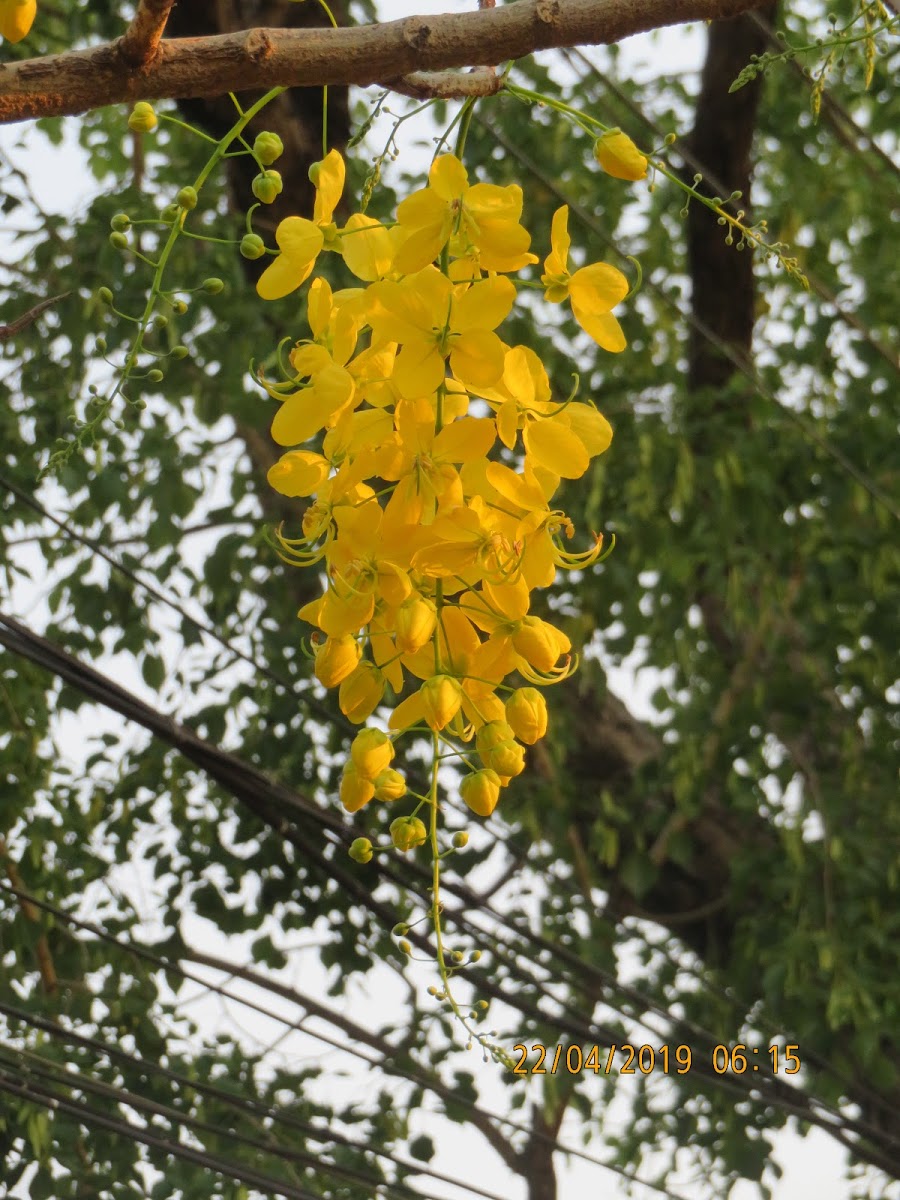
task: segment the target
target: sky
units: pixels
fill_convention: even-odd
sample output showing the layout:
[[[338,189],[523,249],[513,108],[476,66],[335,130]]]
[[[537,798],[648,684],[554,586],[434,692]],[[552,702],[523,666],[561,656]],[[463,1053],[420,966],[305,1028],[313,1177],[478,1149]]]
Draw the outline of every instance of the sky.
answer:
[[[75,134],[76,122],[69,120],[64,144],[57,150],[19,128],[0,129],[0,148],[28,172],[37,198],[50,211],[71,211],[89,199],[97,185],[85,169]],[[775,1138],[775,1158],[785,1173],[779,1181],[770,1180],[774,1200],[848,1200],[851,1190],[841,1178],[844,1158],[836,1144],[819,1131],[802,1140],[790,1127]],[[327,1052],[330,1065],[329,1094],[332,1098],[365,1097],[372,1081],[350,1059],[333,1050],[324,1051],[315,1041],[297,1032],[284,1039],[282,1026],[235,1007],[226,1020],[241,1031],[249,1046],[280,1041],[276,1057],[295,1068]],[[432,1132],[439,1153],[431,1165],[452,1175],[459,1162],[465,1162],[467,1176],[510,1200],[524,1198],[524,1186],[507,1172],[476,1132],[440,1121],[426,1111],[414,1119],[414,1132]],[[661,70],[696,72],[703,58],[703,32],[698,28],[668,30],[654,37],[633,38],[623,43],[619,69],[642,79]],[[591,1165],[558,1155],[559,1200],[583,1200],[587,1197],[621,1200],[628,1194],[615,1176]],[[359,1021],[370,1006],[385,1014],[397,1003],[396,984],[387,970],[360,984],[347,1002],[347,1013]],[[631,663],[613,672],[611,686],[639,715],[650,716],[649,696],[658,683],[647,671],[636,677]],[[284,979],[296,979],[309,993],[324,992],[328,981],[311,946],[294,953]],[[386,19],[412,14],[471,10],[472,1],[394,0],[382,6]],[[197,922],[192,937],[211,952],[238,959],[249,958],[246,946],[227,941],[204,922]],[[486,1084],[485,1105],[503,1104],[503,1089],[490,1078],[500,1068],[483,1064],[474,1051],[467,1066]],[[188,1012],[207,1023],[223,1019],[219,1005],[197,988],[198,999],[185,998]],[[152,881],[123,877],[112,882],[133,892],[148,914],[152,912]],[[579,1124],[570,1117],[563,1126],[559,1141],[581,1147]],[[33,617],[37,595],[17,595],[18,616]],[[627,1104],[613,1104],[605,1119],[613,1126],[627,1119]],[[738,1184],[731,1194],[734,1200],[752,1200],[758,1194],[752,1185]],[[428,1184],[426,1190],[438,1197],[464,1195],[449,1188]],[[690,1199],[692,1182],[688,1174],[673,1189]],[[140,694],[147,694],[138,672],[125,682]],[[70,724],[68,734],[75,754],[81,732]],[[642,1200],[656,1193],[638,1186],[631,1194]],[[423,989],[432,979],[421,972]],[[623,1079],[620,1088],[622,1096],[628,1083]],[[25,147],[16,144],[24,135]]]

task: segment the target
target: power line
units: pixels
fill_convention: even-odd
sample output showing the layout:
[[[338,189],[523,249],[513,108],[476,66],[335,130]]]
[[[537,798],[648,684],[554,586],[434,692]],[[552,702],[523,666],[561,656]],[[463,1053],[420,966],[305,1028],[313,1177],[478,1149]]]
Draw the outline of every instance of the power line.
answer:
[[[309,838],[295,835],[283,817],[271,814],[265,797],[274,790],[295,810],[332,830],[342,828],[336,820],[226,752],[218,750],[155,711],[45,639],[35,636],[20,623],[0,614],[0,642],[23,653],[94,697],[151,729],[195,761],[281,834],[324,867],[324,858],[310,846]],[[826,1112],[846,1127],[884,1141],[884,1136],[779,1080],[732,1081],[718,1075],[708,1063],[701,1068],[708,1084],[751,1097],[750,1092],[761,1092],[760,1102],[772,1104],[819,1124],[830,1133],[836,1126],[824,1116]],[[580,1041],[614,1041],[617,1034],[575,1013],[574,1018],[544,1015],[509,993],[488,976],[480,981],[481,990],[513,1007],[531,1020],[551,1021]],[[500,927],[572,965],[580,976],[591,976],[615,991],[621,988],[610,976],[558,944],[520,929],[489,908],[484,910]],[[354,877],[331,860],[325,868],[366,906],[389,924],[394,914]],[[689,1022],[679,1021],[649,999],[638,994],[640,1003],[713,1046],[719,1039]],[[447,910],[447,916],[458,925],[481,933],[463,913]],[[404,884],[395,868],[379,864],[382,874]],[[448,883],[446,890],[477,901],[467,889]],[[428,941],[411,933],[410,938],[428,949]],[[555,997],[550,997],[558,1007],[569,1008]],[[629,1019],[647,1024],[629,1013]]]
[[[608,1163],[575,1147],[564,1144],[543,1132],[484,1109],[459,1094],[439,1080],[398,1064],[393,1056],[395,1048],[388,1045],[386,1060],[369,1057],[354,1044],[353,1038],[373,1046],[377,1038],[366,1030],[308,997],[275,981],[255,977],[256,986],[285,998],[343,1029],[352,1040],[338,1040],[289,1020],[242,996],[198,977],[173,960],[164,958],[133,942],[124,942],[117,936],[92,923],[76,917],[55,905],[0,881],[0,895],[4,891],[25,900],[56,917],[62,927],[73,925],[159,969],[205,986],[212,992],[306,1035],[360,1059],[369,1065],[417,1084],[444,1100],[463,1107],[474,1116],[503,1125],[564,1153],[619,1175],[633,1183],[637,1183],[673,1200],[685,1200],[660,1185],[642,1179],[613,1163]],[[27,1014],[23,1019],[44,1029],[44,1020]],[[19,1012],[0,1002],[0,1012]],[[146,1060],[140,1059],[141,1067],[156,1068]],[[66,1034],[72,1040],[80,1040],[84,1035]],[[250,973],[238,970],[239,977],[246,979]],[[109,1054],[114,1049],[101,1043]]]

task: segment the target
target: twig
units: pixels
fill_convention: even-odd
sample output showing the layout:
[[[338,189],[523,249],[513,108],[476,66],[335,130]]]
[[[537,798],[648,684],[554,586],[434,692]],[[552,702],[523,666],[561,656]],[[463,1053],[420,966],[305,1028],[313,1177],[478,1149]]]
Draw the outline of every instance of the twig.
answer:
[[[68,292],[43,300],[11,323],[4,325],[0,325],[0,342],[10,339],[35,321],[40,314],[46,309],[70,296],[73,292]]]
[[[140,0],[135,16],[125,33],[119,40],[118,49],[123,60],[131,67],[146,67],[158,55],[160,43],[174,0]]]

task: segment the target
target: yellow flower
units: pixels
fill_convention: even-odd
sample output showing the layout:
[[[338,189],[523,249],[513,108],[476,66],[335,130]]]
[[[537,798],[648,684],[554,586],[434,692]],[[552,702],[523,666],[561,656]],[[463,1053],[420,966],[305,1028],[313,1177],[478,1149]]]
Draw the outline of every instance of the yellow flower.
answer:
[[[571,643],[567,636],[554,626],[533,615],[528,615],[523,618],[518,627],[512,635],[512,644],[515,651],[529,665],[542,673],[551,671],[555,666],[560,656],[571,650]]]
[[[568,270],[568,258],[570,243],[567,226],[568,218],[568,206],[563,206],[554,213],[551,229],[551,251],[544,263],[545,272],[541,281],[545,287],[545,299],[556,304],[569,297],[575,319],[599,346],[611,352],[619,352],[625,348],[626,342],[618,321],[611,314],[611,310],[628,295],[629,289],[627,279],[619,270],[605,263],[595,263],[579,269],[571,276]]]
[[[354,671],[361,657],[360,647],[353,636],[346,635],[339,637],[330,637],[317,649],[314,665],[314,672],[318,680],[327,688],[335,687]]]
[[[430,641],[437,621],[437,610],[434,602],[420,594],[415,594],[405,601],[397,611],[394,619],[395,638],[398,649],[406,653],[414,653]]]
[[[465,776],[460,783],[460,795],[470,810],[483,817],[490,816],[496,807],[500,796],[501,784],[499,775],[491,769],[483,769]]]
[[[407,791],[406,781],[401,773],[394,769],[388,767],[378,775],[374,781],[375,789],[375,798],[380,801],[387,802],[392,802],[403,797]]]
[[[388,767],[394,756],[394,747],[389,737],[381,729],[367,728],[358,733],[351,744],[350,752],[351,760],[360,776],[373,781]]]
[[[465,257],[472,250],[476,253],[480,267],[493,271],[516,271],[538,259],[527,251],[531,237],[519,222],[522,210],[522,189],[517,185],[501,186],[483,183],[470,186],[466,169],[456,156],[448,154],[435,159],[429,173],[429,186],[407,197],[397,208],[397,223],[405,238],[394,260],[394,269],[402,274],[411,274],[434,262],[448,241],[454,257]]]
[[[323,247],[339,249],[339,242],[332,216],[343,190],[345,171],[343,159],[337,151],[331,150],[324,160],[310,168],[310,177],[316,186],[316,195],[313,221],[295,216],[286,217],[276,228],[275,236],[280,253],[263,273],[257,283],[257,292],[263,299],[272,300],[282,298],[301,286],[309,276],[317,258]]]
[[[267,479],[271,487],[281,494],[292,498],[309,496],[319,488],[329,474],[330,466],[328,460],[313,452],[294,450],[284,455],[268,470]]]
[[[546,734],[548,723],[547,705],[541,693],[534,687],[525,687],[515,690],[506,703],[505,710],[506,720],[514,732],[517,739],[530,745],[534,744]]]
[[[604,171],[614,177],[625,180],[636,181],[646,177],[648,166],[648,159],[637,148],[633,141],[619,129],[611,129],[602,134],[596,141],[594,147],[594,157]]]
[[[369,718],[381,701],[385,687],[384,677],[379,668],[367,660],[361,660],[355,670],[342,681],[339,691],[339,706],[344,715],[355,724],[361,724]]]
[[[7,41],[14,43],[21,41],[29,32],[35,18],[37,6],[35,0],[0,0],[0,34]]]
[[[396,818],[390,825],[390,834],[393,845],[398,849],[405,852],[416,848],[424,844],[427,839],[427,831],[423,822],[417,817],[408,816]]]
[[[505,347],[493,330],[506,318],[515,300],[515,286],[507,278],[495,277],[469,285],[456,285],[431,265],[399,282],[390,281],[372,286],[375,303],[370,311],[374,345],[397,341],[403,346],[394,366],[393,380],[402,396],[413,399],[432,395],[444,380],[446,356],[455,377],[470,391],[493,384],[502,374]]]
[[[341,802],[347,811],[353,813],[360,809],[374,797],[375,793],[374,783],[360,774],[353,762],[349,762],[344,768],[339,791]]]

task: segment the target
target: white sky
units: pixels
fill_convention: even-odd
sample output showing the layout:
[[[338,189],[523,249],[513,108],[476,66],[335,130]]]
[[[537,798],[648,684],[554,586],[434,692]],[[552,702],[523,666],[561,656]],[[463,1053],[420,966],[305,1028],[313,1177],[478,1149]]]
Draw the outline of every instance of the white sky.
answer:
[[[75,134],[76,122],[68,121],[66,143],[58,150],[19,127],[0,128],[0,147],[28,172],[40,203],[50,211],[76,211],[93,193],[97,185],[86,171]],[[851,1186],[842,1180],[843,1156],[835,1142],[817,1131],[803,1140],[789,1129],[776,1136],[776,1158],[785,1173],[780,1181],[770,1180],[774,1200],[850,1200]],[[512,1200],[525,1197],[524,1184],[508,1174],[478,1133],[422,1113],[414,1119],[414,1132],[431,1132],[439,1153],[431,1165],[451,1175],[463,1163],[466,1176]],[[637,78],[660,71],[696,71],[703,57],[702,31],[695,26],[623,42],[620,72],[631,70]],[[623,1200],[627,1193],[615,1176],[590,1165],[557,1156],[560,1200],[583,1200],[587,1197]],[[357,1020],[372,1006],[378,1010],[378,1024],[396,1001],[395,985],[387,971],[373,974],[346,1010]],[[656,678],[638,678],[628,669],[614,671],[611,686],[641,715],[650,715],[647,697],[657,685]],[[330,1088],[331,1097],[367,1096],[372,1080],[330,1051],[335,1071]],[[394,0],[382,6],[386,20],[410,14],[471,10],[472,0],[441,0],[435,3]],[[293,976],[304,991],[325,993],[326,977],[316,965],[315,952],[294,954],[285,981]],[[503,1107],[503,1089],[490,1082],[500,1068],[482,1064],[479,1054],[472,1052],[464,1064],[487,1090],[481,1105]],[[249,1044],[272,1041],[283,1032],[274,1022],[267,1024],[253,1014],[233,1008]],[[280,1044],[281,1057],[297,1066],[323,1050],[296,1033]],[[241,958],[234,943],[224,940],[204,922],[196,922],[192,938],[212,953],[217,942],[223,956]],[[561,1133],[561,1141],[581,1147],[579,1122],[570,1115]],[[208,999],[187,1007],[195,1018],[206,1009],[209,1022],[220,1020],[219,1006]],[[33,620],[36,595],[20,596],[17,616]],[[752,1185],[739,1184],[731,1194],[734,1200],[751,1200],[758,1194]],[[141,695],[147,693],[136,669],[123,681]],[[436,1196],[451,1196],[451,1190],[424,1179],[421,1186]],[[692,1197],[691,1180],[685,1177],[673,1190]],[[137,890],[145,892],[146,912],[152,908],[147,880]],[[657,1194],[639,1186],[631,1193],[641,1199]],[[119,872],[120,887],[134,886]],[[430,972],[422,977],[423,990],[432,981]],[[622,1120],[614,1105],[608,1119]],[[73,730],[73,754],[77,754],[77,731]],[[619,1088],[624,1095],[629,1083],[623,1077]],[[27,152],[15,145],[24,136]],[[122,679],[122,662],[115,667]],[[92,718],[89,733],[97,731]]]

